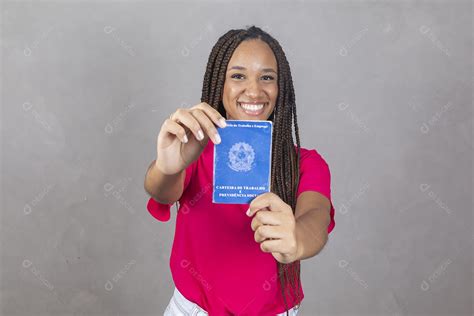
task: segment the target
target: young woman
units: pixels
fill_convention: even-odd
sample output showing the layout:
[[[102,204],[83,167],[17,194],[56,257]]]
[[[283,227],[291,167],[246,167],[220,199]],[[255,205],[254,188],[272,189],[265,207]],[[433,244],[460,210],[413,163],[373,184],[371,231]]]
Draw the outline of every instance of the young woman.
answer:
[[[296,315],[304,295],[300,278],[300,260],[310,258],[322,250],[335,223],[330,190],[330,172],[327,163],[316,151],[300,147],[294,90],[289,64],[281,47],[275,39],[257,27],[253,26],[246,29],[230,30],[219,39],[211,51],[205,73],[200,103],[188,109],[178,109],[163,123],[157,139],[157,159],[150,165],[145,178],[145,190],[151,195],[147,208],[157,220],[166,221],[170,219],[170,206],[179,200],[175,233],[170,261],[170,266],[175,287],[173,295],[164,315]],[[212,185],[213,145],[220,143],[217,126],[225,128],[225,119],[258,120],[271,120],[273,124],[271,179],[271,192],[259,195],[248,204],[212,204]],[[296,145],[293,140],[292,125],[295,133]]]

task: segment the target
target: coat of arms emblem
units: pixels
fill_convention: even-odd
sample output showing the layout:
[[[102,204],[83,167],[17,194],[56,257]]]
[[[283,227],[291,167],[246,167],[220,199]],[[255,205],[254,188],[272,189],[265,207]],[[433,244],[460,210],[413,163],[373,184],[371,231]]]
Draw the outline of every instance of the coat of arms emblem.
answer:
[[[228,159],[229,157],[228,166],[233,170],[239,172],[247,172],[251,170],[255,157],[255,153],[253,147],[247,143],[243,142],[240,142],[233,144],[228,153]]]

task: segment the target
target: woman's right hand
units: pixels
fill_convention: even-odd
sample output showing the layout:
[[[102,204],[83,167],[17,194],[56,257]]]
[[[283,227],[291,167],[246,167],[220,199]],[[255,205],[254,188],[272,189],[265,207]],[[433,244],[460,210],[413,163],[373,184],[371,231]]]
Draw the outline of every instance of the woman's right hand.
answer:
[[[157,158],[155,163],[157,168],[164,174],[170,175],[179,173],[197,159],[207,145],[209,138],[216,144],[220,143],[220,137],[217,131],[216,125],[222,128],[226,126],[225,119],[216,109],[212,108],[209,104],[202,102],[188,109],[180,108],[171,114],[170,118],[165,120],[158,135],[157,142]]]

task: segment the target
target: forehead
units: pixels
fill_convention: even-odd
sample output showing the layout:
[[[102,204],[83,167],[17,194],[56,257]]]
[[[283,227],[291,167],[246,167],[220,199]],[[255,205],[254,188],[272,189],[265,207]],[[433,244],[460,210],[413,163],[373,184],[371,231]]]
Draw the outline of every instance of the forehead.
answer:
[[[252,39],[244,41],[237,46],[229,62],[228,68],[235,66],[241,66],[251,70],[258,70],[262,68],[272,68],[276,69],[277,65],[277,61],[275,56],[272,50],[267,43],[259,39]]]

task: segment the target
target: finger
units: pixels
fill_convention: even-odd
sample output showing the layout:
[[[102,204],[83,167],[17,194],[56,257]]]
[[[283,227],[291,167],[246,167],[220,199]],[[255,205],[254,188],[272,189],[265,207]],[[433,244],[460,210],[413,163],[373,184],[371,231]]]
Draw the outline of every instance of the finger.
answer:
[[[214,123],[222,128],[226,127],[226,119],[215,109],[207,103],[206,102],[202,102],[192,108],[197,108],[203,111]]]
[[[204,139],[204,134],[199,123],[193,115],[186,109],[178,109],[172,116],[172,120],[174,121],[179,120],[180,123],[190,129],[191,131],[194,135],[196,139],[200,141]]]
[[[176,136],[182,142],[187,144],[188,140],[185,129],[179,124],[174,121],[170,119],[166,119],[162,127],[163,130],[171,134]]]
[[[277,226],[261,225],[254,233],[254,237],[255,241],[260,243],[267,239],[280,239],[284,236],[283,235],[280,231],[279,227]]]
[[[283,253],[282,250],[282,243],[283,243],[282,239],[274,239],[272,240],[266,240],[260,243],[260,247],[263,252],[274,253]]]
[[[256,212],[261,209],[265,207],[272,211],[286,212],[288,211],[292,212],[291,207],[279,198],[280,197],[272,192],[267,192],[259,195],[250,202],[249,208],[246,214],[250,217]]]
[[[265,210],[259,210],[255,215],[251,223],[252,230],[254,231],[261,225],[281,225],[281,221],[279,219],[277,215],[277,213]]]
[[[206,134],[208,135],[215,144],[220,144],[221,140],[220,136],[215,126],[208,116],[202,111],[198,109],[195,109],[190,111],[192,115],[196,118]]]

